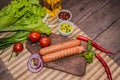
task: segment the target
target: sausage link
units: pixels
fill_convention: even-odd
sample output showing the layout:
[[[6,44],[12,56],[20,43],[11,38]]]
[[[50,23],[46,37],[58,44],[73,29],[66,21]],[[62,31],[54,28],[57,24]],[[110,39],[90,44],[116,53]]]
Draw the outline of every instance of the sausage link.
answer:
[[[40,49],[39,53],[40,51],[40,55],[44,55],[50,53],[61,50],[73,47],[81,45],[80,44],[80,40],[72,40],[68,41],[56,44],[50,46]]]
[[[77,46],[75,47],[74,47],[62,50],[55,52],[47,54],[43,56],[42,55],[43,62],[48,62],[52,61],[63,58],[69,56],[74,55],[80,53],[81,53],[86,50],[85,49],[83,46]]]

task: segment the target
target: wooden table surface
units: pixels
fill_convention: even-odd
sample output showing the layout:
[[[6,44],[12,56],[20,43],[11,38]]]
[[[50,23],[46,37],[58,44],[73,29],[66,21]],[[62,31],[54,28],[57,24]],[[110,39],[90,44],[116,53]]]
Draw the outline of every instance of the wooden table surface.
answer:
[[[113,55],[109,55],[109,57],[111,57],[118,66],[120,66],[120,55],[119,56],[119,58],[116,60],[114,60],[114,56],[117,54],[119,54],[120,54],[120,5],[120,1],[118,0],[63,0],[63,8],[71,11],[73,15],[72,22],[78,26],[83,32],[87,34],[90,38],[94,40],[99,44],[104,47],[114,52],[115,54]],[[12,76],[9,72],[7,68],[1,59],[0,57],[0,80],[14,80]],[[12,0],[0,0],[0,9],[1,9],[11,1]],[[120,77],[120,75],[116,76],[116,77]],[[118,73],[120,74],[120,72]]]

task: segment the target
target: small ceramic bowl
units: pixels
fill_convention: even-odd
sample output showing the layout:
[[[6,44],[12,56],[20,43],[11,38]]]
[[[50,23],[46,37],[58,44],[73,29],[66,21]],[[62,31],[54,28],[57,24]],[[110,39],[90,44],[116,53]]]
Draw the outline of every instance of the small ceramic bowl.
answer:
[[[70,21],[72,17],[72,13],[68,10],[63,9],[59,11],[57,15],[57,18],[59,22],[66,21]]]
[[[69,36],[74,30],[74,28],[73,23],[72,23],[68,21],[64,21],[62,22],[61,22],[58,26],[59,33],[63,36]],[[62,27],[62,28],[61,29],[61,27]]]

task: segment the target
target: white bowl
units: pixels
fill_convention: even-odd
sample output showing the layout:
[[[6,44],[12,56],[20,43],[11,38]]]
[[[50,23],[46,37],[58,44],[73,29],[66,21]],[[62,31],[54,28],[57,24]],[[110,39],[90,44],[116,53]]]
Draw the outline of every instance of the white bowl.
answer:
[[[59,22],[66,21],[70,21],[72,17],[72,13],[68,10],[63,9],[59,11],[57,15],[57,18]],[[66,20],[60,19],[59,16],[60,12],[68,12],[70,14],[70,18],[69,18]]]
[[[72,23],[68,21],[64,21],[62,22],[58,25],[58,27],[59,33],[63,36],[69,36],[74,30],[74,28],[73,23]],[[67,23],[71,25],[72,29],[72,31],[68,33],[65,33],[60,30],[61,23],[62,25],[63,23]]]

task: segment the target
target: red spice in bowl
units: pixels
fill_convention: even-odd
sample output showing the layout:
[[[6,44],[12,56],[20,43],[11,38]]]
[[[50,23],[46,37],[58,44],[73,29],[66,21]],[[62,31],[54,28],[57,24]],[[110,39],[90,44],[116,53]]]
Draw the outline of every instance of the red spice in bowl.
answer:
[[[60,19],[64,20],[68,20],[70,18],[70,14],[67,12],[60,12],[58,16]]]
[[[72,15],[70,11],[66,10],[61,10],[58,14],[57,16],[59,21],[61,22],[62,21],[70,21],[72,17]]]

